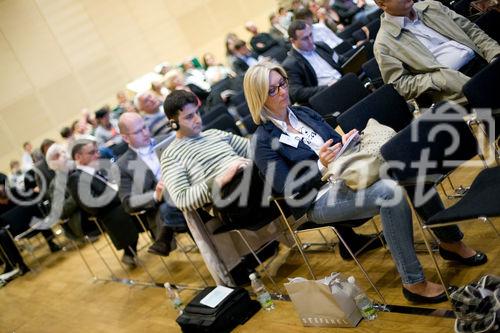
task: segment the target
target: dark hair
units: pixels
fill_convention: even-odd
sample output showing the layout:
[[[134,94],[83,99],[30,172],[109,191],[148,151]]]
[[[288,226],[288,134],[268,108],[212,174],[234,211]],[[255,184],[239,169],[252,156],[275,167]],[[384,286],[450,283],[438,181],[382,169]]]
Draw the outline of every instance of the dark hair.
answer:
[[[174,90],[167,96],[164,102],[163,108],[166,115],[169,119],[173,119],[178,116],[179,111],[185,106],[189,104],[198,104],[198,99],[194,93],[183,90]]]
[[[40,146],[40,150],[45,157],[47,151],[51,145],[55,143],[55,141],[50,139],[44,139],[41,144]]]
[[[101,119],[105,117],[109,112],[109,106],[103,106],[103,107],[96,111],[95,112],[95,118],[97,119]]]
[[[74,161],[75,159],[76,154],[80,153],[83,147],[90,143],[91,143],[95,144],[96,142],[92,140],[88,139],[80,139],[76,140],[71,149],[71,157]]]
[[[60,133],[61,137],[65,139],[69,138],[72,134],[72,129],[69,127],[66,126],[62,128],[59,133]]]
[[[234,46],[235,51],[236,50],[240,50],[242,47],[246,46],[246,42],[240,39],[241,40],[237,40]]]
[[[27,148],[25,147],[31,143],[28,141],[26,142],[24,142],[22,146],[23,148]]]
[[[307,8],[304,8],[297,10],[294,15],[294,20],[306,20],[309,18],[313,19],[314,18],[314,14]]]
[[[294,39],[296,39],[296,31],[299,30],[304,30],[308,25],[306,21],[304,20],[293,20],[288,29],[288,32],[289,38]]]

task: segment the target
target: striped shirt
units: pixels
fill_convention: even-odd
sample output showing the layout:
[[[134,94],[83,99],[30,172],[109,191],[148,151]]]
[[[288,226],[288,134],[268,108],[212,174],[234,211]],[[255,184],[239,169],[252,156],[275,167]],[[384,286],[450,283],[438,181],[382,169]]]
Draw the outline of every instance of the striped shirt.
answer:
[[[162,178],[167,191],[171,196],[177,208],[183,211],[194,210],[212,202],[211,193],[211,188],[214,178],[226,170],[231,162],[241,157],[248,157],[249,140],[231,133],[213,129],[209,129],[201,133],[199,137],[176,139],[164,150],[161,159]]]

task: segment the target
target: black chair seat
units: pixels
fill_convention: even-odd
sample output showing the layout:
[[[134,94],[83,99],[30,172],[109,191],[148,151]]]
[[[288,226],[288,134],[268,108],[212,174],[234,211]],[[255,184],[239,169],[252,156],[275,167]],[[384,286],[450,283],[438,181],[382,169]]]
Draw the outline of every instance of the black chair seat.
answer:
[[[464,220],[477,218],[481,216],[490,217],[500,216],[500,205],[497,203],[500,196],[500,186],[490,186],[493,184],[500,184],[500,167],[495,167],[482,170],[475,179],[462,199],[452,206],[436,214],[429,219],[426,224],[432,225],[433,224]]]

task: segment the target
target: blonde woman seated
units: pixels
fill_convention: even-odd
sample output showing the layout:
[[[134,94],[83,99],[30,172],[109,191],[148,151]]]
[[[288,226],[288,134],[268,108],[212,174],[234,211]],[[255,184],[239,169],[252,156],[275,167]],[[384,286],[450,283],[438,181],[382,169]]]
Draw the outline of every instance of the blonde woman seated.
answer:
[[[342,136],[337,133],[323,120],[321,116],[309,108],[298,106],[290,106],[289,100],[287,75],[283,68],[273,63],[264,62],[254,66],[247,71],[244,78],[244,92],[254,122],[259,125],[252,142],[255,153],[255,162],[261,173],[277,193],[283,193],[286,197],[295,196],[288,203],[297,217],[307,212],[309,220],[319,224],[328,224],[342,221],[366,218],[376,215],[380,215],[386,240],[403,283],[403,294],[408,300],[423,303],[439,303],[447,300],[443,286],[426,280],[421,266],[416,256],[413,241],[412,219],[411,210],[407,202],[403,199],[402,190],[393,180],[380,180],[364,190],[356,192],[351,190],[341,182],[327,184],[321,181],[322,172],[335,157],[343,144],[355,130]],[[484,264],[487,260],[485,255],[468,247],[461,241],[463,235],[458,228],[444,228],[436,233],[440,240],[441,254],[447,259],[454,259],[464,264],[477,265]]]

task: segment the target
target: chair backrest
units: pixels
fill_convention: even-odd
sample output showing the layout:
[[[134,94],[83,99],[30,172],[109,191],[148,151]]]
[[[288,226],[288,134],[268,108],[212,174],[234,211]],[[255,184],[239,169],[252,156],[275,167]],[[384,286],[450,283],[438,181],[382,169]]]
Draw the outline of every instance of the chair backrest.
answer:
[[[369,79],[373,81],[376,80],[381,80],[381,72],[378,64],[375,57],[365,62],[362,66],[363,72],[367,75]]]
[[[363,25],[361,22],[357,21],[349,25],[342,31],[338,33],[337,32],[337,36],[344,40],[348,40],[352,38],[352,36],[353,32],[354,32],[362,27]]]
[[[338,45],[332,50],[339,55],[340,55],[344,54],[353,50],[353,45],[345,41],[344,41]]]
[[[398,161],[403,163],[403,168],[390,170],[391,176],[400,181],[411,179],[419,175],[418,167],[425,167],[425,176],[434,174],[445,175],[454,170],[459,165],[475,156],[478,152],[478,145],[467,125],[463,120],[464,111],[458,112],[451,104],[443,103],[443,104],[424,113],[411,124],[399,132],[381,148],[381,153],[386,161]]]
[[[500,12],[493,9],[480,16],[474,23],[493,39],[500,43]]]
[[[470,3],[471,5],[472,0],[458,0],[453,3],[452,8],[455,12],[465,17],[467,17],[471,16]]]
[[[354,105],[338,117],[337,120],[342,130],[346,133],[352,129],[356,129],[361,130],[365,128],[369,119],[373,118],[382,124],[391,127],[397,132],[407,126],[413,120],[413,116],[404,98],[390,85],[385,85],[369,95]]]
[[[256,131],[257,127],[258,126],[254,123],[252,118],[251,115],[248,115],[241,119],[241,120],[248,134],[252,134]]]
[[[223,114],[229,114],[228,110],[226,106],[222,104],[220,104],[213,107],[207,112],[201,115],[202,120],[204,125],[211,122],[218,117]]]
[[[241,136],[242,134],[235,122],[234,118],[229,114],[227,113],[222,113],[210,122],[206,123],[204,123],[203,128],[204,130],[209,129],[217,129],[233,133]]]
[[[262,55],[262,56],[270,58],[275,60],[279,63],[283,62],[287,56],[288,50],[283,46],[278,44],[265,51]]]
[[[471,106],[475,108],[491,108],[495,109],[500,107],[499,86],[500,88],[500,62],[499,59],[490,64],[484,68],[474,76],[464,85],[463,90],[464,95],[466,96]]]
[[[364,98],[369,95],[369,91],[364,87],[362,83],[356,75],[349,73],[343,77],[334,84],[312,96],[309,101],[310,104],[315,111],[322,115],[333,128],[337,126],[336,117]]]
[[[243,118],[249,115],[250,115],[250,111],[247,103],[245,102],[244,102],[240,104],[236,107],[236,110],[238,114],[241,118]]]
[[[359,74],[362,70],[362,65],[370,58],[369,53],[370,55],[369,45],[364,45],[357,48],[355,53],[349,56],[349,58],[344,61],[341,66],[341,70],[340,70],[343,75],[350,73]]]

